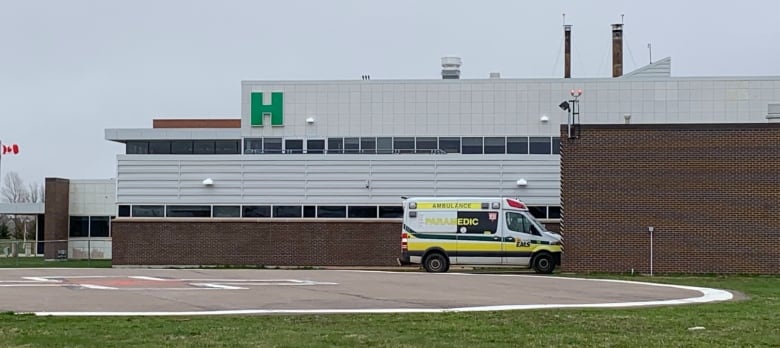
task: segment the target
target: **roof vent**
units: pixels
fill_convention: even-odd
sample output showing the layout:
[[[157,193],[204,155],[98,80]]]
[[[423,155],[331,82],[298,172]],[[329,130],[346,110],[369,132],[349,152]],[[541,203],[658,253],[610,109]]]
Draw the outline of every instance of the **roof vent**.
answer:
[[[489,78],[492,79],[500,79],[500,73],[498,72],[492,72],[489,74]]]
[[[461,74],[460,68],[462,64],[462,61],[460,57],[442,57],[441,60],[442,69],[441,74],[443,79],[459,79]]]

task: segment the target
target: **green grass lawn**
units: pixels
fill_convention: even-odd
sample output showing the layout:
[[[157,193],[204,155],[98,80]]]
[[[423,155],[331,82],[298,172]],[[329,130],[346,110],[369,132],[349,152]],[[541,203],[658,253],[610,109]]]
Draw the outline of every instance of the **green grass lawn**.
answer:
[[[21,257],[0,257],[0,268],[21,268],[44,267],[69,267],[80,268],[88,267],[97,268],[111,268],[111,260],[61,260],[47,261],[40,257]],[[0,341],[0,347],[2,347],[2,341]]]
[[[41,317],[7,314],[0,315],[0,346],[64,347],[150,346],[299,347],[549,347],[670,347],[725,347],[780,346],[780,277],[734,277],[635,277],[630,279],[738,290],[748,296],[748,300],[708,304],[630,309],[545,310],[443,314],[243,316],[179,317],[112,317],[90,318]],[[688,329],[697,325],[705,329],[692,331]],[[500,297],[518,294],[495,294]]]

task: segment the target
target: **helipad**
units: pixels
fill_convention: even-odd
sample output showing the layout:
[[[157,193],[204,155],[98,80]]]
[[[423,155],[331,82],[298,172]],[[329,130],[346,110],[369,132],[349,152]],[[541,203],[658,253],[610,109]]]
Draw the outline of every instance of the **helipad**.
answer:
[[[687,304],[729,300],[733,297],[729,292],[715,289],[610,280],[600,280],[528,275],[395,272],[332,270],[213,270],[191,269],[0,269],[0,311],[31,312],[40,315],[184,315],[314,313],[389,313],[506,310],[543,308],[628,307]]]

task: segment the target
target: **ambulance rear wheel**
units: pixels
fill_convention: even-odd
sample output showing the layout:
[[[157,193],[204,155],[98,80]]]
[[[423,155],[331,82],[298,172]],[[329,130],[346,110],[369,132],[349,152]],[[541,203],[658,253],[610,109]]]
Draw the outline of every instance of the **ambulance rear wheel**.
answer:
[[[436,273],[443,272],[447,272],[449,268],[449,261],[446,256],[439,252],[433,252],[428,254],[423,262],[423,266],[427,272],[432,272]]]
[[[547,252],[542,252],[534,256],[533,261],[533,267],[536,273],[545,274],[549,274],[553,273],[556,264],[553,255]]]

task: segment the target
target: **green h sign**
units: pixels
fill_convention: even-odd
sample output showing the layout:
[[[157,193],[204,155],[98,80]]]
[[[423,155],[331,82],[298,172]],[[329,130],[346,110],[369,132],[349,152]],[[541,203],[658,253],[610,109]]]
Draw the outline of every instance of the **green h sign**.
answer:
[[[250,102],[251,116],[251,126],[263,126],[263,123],[265,116],[270,116],[271,126],[283,126],[283,92],[271,92],[271,103],[266,106],[263,102],[263,92],[251,92]]]

